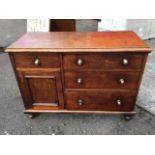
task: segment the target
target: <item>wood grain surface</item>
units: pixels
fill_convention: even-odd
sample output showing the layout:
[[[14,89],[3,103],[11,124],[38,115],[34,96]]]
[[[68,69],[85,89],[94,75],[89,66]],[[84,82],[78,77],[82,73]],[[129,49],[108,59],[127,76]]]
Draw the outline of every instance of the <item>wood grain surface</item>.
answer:
[[[117,111],[132,111],[134,107],[135,97],[136,99],[136,93],[132,91],[131,92],[107,91],[73,91],[69,92],[70,91],[66,92],[67,108],[69,110],[98,110]],[[79,99],[83,101],[83,105],[79,105],[78,102]],[[121,105],[117,105],[117,100],[121,100]]]
[[[125,53],[127,52],[122,53],[116,52],[118,53],[100,53],[98,54],[94,52],[94,53],[85,54],[83,53],[65,54],[63,57],[64,70],[76,69],[81,70],[87,69],[91,69],[112,70],[117,70],[122,69],[127,70],[132,69],[136,70],[141,69],[143,65],[144,55],[145,54],[139,53],[135,53],[137,52],[131,53]],[[80,59],[83,61],[82,65],[77,65],[78,58],[79,60]],[[123,64],[123,59],[127,59],[128,60],[128,64],[126,65]]]
[[[123,89],[132,89],[136,90],[138,86],[139,80],[141,76],[141,72],[131,71],[133,72],[122,72],[118,71],[114,72],[106,71],[107,72],[101,71],[84,71],[86,72],[78,71],[76,72],[68,71],[64,74],[65,81],[65,85],[66,89],[79,89],[77,88],[84,89]],[[124,80],[124,84],[122,84],[120,83],[120,79],[122,79]],[[78,79],[81,79],[82,83],[78,83]]]
[[[69,32],[35,33],[27,33],[5,50],[9,53],[24,103],[25,109],[25,113],[39,113],[43,112],[58,113],[101,113],[124,114],[133,114],[135,104],[148,54],[152,49],[132,31],[120,31],[118,32]],[[122,85],[120,79],[124,81]]]
[[[77,51],[75,52],[82,51],[94,51],[98,52],[103,51],[107,52],[116,51],[140,51],[151,51],[150,47],[135,34],[134,32],[130,31],[118,31],[116,32],[36,32],[38,33],[34,32],[27,33],[6,49],[7,52],[32,52],[36,51],[41,52],[45,51],[50,52],[70,52]]]

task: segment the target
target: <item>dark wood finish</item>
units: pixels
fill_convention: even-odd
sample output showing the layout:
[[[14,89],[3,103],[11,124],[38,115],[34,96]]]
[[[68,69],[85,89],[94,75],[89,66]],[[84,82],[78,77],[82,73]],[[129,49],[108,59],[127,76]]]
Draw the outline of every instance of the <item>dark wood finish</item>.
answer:
[[[47,53],[15,53],[14,56],[15,63],[16,67],[27,68],[52,68],[50,67],[55,68],[60,68],[59,55]],[[39,64],[37,65],[35,65],[35,60],[37,59],[39,60]]]
[[[30,114],[43,112],[48,113],[98,113],[126,114],[125,119],[134,114],[134,107],[136,100],[144,69],[148,54],[151,50],[145,43],[136,36],[133,32],[128,31],[126,32],[80,33],[71,32],[57,33],[28,33],[8,48],[5,50],[11,52],[9,53],[11,60],[18,82],[25,107],[25,112]],[[119,82],[122,78],[124,82]]]
[[[134,32],[130,31],[120,31],[116,32],[50,32],[52,33],[46,32],[33,32],[27,33],[10,46],[6,49],[6,51],[11,52],[45,52],[43,51],[50,52],[111,52],[124,52],[122,53],[129,51],[135,53],[136,51],[139,52],[150,52],[151,50],[149,46],[137,36]]]
[[[124,114],[122,115],[127,114],[133,114],[133,115],[137,113],[134,111],[128,111],[130,112],[126,111],[102,111],[104,110],[100,111],[88,110],[65,110],[67,109],[61,110],[37,110],[31,109],[27,109],[23,111],[25,112],[23,113],[27,114],[31,114],[34,113],[32,114],[41,113],[68,113],[75,114],[73,113],[80,114],[115,114],[113,115]]]
[[[74,19],[51,19],[50,22],[50,31],[76,31],[76,20]]]
[[[26,108],[41,109],[63,109],[64,105],[62,89],[61,81],[60,72],[55,72],[51,70],[47,71],[40,70],[40,71],[41,72],[32,70],[27,71],[26,70],[22,71],[18,71],[19,78],[20,78],[19,82],[22,88],[21,89],[22,93],[24,94],[24,98],[26,102]]]
[[[18,85],[20,92],[20,93],[22,97],[25,109],[28,109],[28,104],[26,103],[28,103],[26,99],[25,98],[25,94],[26,93],[22,92],[23,84],[19,81],[21,81],[16,67],[14,59],[13,53],[9,53],[10,60],[12,64],[13,69],[15,74],[16,80],[18,81]]]
[[[63,63],[62,55],[60,55],[60,60],[61,70],[61,74],[62,84],[63,94],[63,98],[65,102],[65,94],[64,96],[65,89],[65,85],[64,80],[65,82],[64,76]],[[65,106],[67,105],[64,104],[64,110],[66,107]]]
[[[110,91],[72,91],[70,92],[66,92],[66,97],[67,109],[72,110],[98,110],[117,111],[133,111],[135,98],[136,97],[136,93],[131,91],[130,92],[126,91],[122,92],[116,91],[118,92]],[[83,100],[83,105],[79,105],[78,102],[79,99]],[[117,100],[121,100],[122,101],[122,105],[117,105]]]
[[[66,89],[74,89],[78,88],[83,89],[83,88],[90,89],[112,89],[132,89],[136,90],[138,86],[139,80],[141,76],[141,73],[139,72],[134,71],[130,72],[124,71],[126,72],[118,71],[114,72],[106,71],[107,72],[99,71],[84,71],[86,72],[80,71],[75,72],[71,71],[67,71],[66,73],[65,71],[65,85]],[[78,79],[81,79],[82,83],[78,83]],[[124,80],[124,83],[120,83],[122,82],[119,80]]]
[[[126,70],[131,69],[142,69],[143,65],[143,63],[144,55],[140,53],[111,53],[107,54],[108,53],[104,54],[70,54],[64,55],[63,59],[64,61],[64,68],[67,69],[77,69],[81,70],[86,69],[99,69],[106,70],[117,69],[115,70],[122,69]],[[83,63],[82,65],[77,65],[77,63],[78,59],[82,59]],[[123,65],[123,59],[127,59],[128,60],[128,64],[127,65]]]

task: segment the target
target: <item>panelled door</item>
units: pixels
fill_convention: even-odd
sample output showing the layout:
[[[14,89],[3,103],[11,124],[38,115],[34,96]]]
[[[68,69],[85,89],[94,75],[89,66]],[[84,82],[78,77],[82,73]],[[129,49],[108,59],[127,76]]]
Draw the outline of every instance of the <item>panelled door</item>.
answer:
[[[32,70],[34,71],[19,71],[19,77],[21,85],[21,91],[22,91],[25,104],[25,106],[26,108],[51,110],[63,109],[64,105],[63,96],[61,79],[60,72],[58,71],[36,71]]]

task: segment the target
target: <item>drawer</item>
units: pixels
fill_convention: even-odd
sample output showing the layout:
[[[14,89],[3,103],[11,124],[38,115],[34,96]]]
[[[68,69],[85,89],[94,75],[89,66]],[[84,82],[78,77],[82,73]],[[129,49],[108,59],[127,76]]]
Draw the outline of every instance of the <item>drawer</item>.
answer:
[[[72,89],[88,89],[86,88],[93,89],[132,89],[136,89],[138,88],[139,80],[141,76],[141,72],[132,71],[128,72],[116,71],[110,72],[112,71],[80,71],[76,72],[66,71],[64,75],[65,75],[65,88]]]
[[[60,67],[59,56],[59,55],[47,53],[15,53],[14,56],[15,63],[16,67],[22,67],[26,68],[24,67],[37,68],[48,68],[53,67],[51,68],[56,68]]]
[[[68,110],[95,110],[117,111],[132,111],[134,108],[135,101],[136,97],[136,93],[131,91],[132,92],[126,91],[122,92],[108,91],[79,91],[71,92],[67,91],[65,95],[66,95],[66,101],[67,105],[66,105]]]
[[[103,53],[101,54],[70,54],[64,55],[63,59],[64,69],[142,69],[143,66],[144,54],[136,53]]]

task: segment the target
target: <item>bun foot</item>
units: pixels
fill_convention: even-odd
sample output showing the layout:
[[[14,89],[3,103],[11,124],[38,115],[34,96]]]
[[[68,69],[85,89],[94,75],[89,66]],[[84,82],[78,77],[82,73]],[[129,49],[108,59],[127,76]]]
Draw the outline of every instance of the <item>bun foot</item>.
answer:
[[[36,113],[32,114],[28,114],[28,118],[33,119],[37,117],[38,115],[39,117],[39,113]]]
[[[124,116],[124,120],[127,121],[131,120],[132,119],[134,115],[132,114],[125,114]]]

